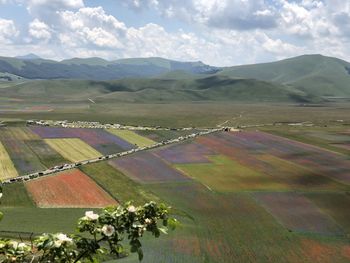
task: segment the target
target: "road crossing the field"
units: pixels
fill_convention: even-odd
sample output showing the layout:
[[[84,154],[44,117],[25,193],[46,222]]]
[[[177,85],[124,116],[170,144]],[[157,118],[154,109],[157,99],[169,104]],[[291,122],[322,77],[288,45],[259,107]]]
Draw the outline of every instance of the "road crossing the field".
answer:
[[[140,147],[126,151],[107,155],[92,159],[82,161],[73,163],[69,163],[61,165],[45,170],[5,180],[1,183],[5,185],[19,182],[29,181],[41,177],[76,168],[78,168],[84,165],[94,163],[101,162],[106,160],[118,158],[132,154],[137,152],[144,151],[160,147],[167,145],[173,144],[193,139],[197,137],[206,135],[222,131],[227,131],[231,128],[227,127],[221,127],[217,128],[209,129],[188,135],[178,137],[178,138],[168,140],[156,143],[148,146]]]

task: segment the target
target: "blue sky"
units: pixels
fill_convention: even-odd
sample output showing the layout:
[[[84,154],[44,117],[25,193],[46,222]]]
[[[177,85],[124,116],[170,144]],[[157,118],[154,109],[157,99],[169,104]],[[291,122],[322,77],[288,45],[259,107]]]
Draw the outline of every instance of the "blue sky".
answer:
[[[88,57],[97,56],[110,60],[131,57],[151,57],[155,56],[184,61],[202,61],[211,65],[224,66],[271,61],[304,54],[316,53],[350,60],[350,1],[336,0],[156,0],[0,0],[0,56],[14,56],[34,53],[45,58],[59,60],[74,57]]]

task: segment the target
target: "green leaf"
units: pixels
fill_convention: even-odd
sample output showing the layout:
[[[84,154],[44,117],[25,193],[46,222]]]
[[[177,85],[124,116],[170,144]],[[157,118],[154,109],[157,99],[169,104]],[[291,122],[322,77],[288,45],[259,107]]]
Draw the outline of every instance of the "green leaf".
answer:
[[[0,221],[3,219],[4,215],[1,211],[0,214]]]
[[[159,230],[160,231],[164,234],[168,234],[167,229],[166,227],[160,227],[158,228]]]
[[[118,244],[116,247],[116,252],[119,254],[123,253],[124,250],[122,245]]]
[[[168,226],[171,230],[175,230],[180,224],[178,220],[174,218],[169,218],[168,221]]]

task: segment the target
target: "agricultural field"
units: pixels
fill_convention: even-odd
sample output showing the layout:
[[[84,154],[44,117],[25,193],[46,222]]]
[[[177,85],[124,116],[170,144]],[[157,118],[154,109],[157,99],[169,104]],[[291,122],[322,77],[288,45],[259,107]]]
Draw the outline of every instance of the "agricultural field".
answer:
[[[173,145],[154,151],[155,154],[168,162],[175,164],[180,164],[201,163],[208,163],[210,162],[208,158],[209,155],[213,155],[215,152],[209,148],[205,146],[192,141],[190,142],[186,142]]]
[[[104,207],[117,204],[117,202],[111,197],[91,179],[79,170],[70,170],[72,171],[62,172],[56,175],[38,179],[25,183],[27,189],[37,206],[43,208],[66,208],[81,207],[79,208],[88,207]]]
[[[29,128],[25,127],[7,127],[5,128],[1,128],[0,139],[3,140],[10,138],[14,140],[26,141],[31,140],[37,140],[41,138],[36,134],[32,132]]]
[[[14,165],[11,160],[11,159],[6,150],[1,142],[0,143],[0,176],[1,180],[6,180],[4,179],[12,178],[18,176],[17,170],[15,169]]]
[[[179,182],[188,181],[189,178],[170,166],[165,162],[153,154],[148,152],[141,152],[130,156],[129,156],[109,161],[109,164],[116,168],[134,180],[141,183],[171,182]]]
[[[5,140],[2,140],[2,143],[9,155],[19,175],[22,175],[42,170],[46,168],[41,162],[37,155],[31,150],[24,140],[17,140],[11,137]]]
[[[133,201],[137,204],[142,204],[148,201],[153,200],[158,200],[160,199],[149,191],[145,190],[141,185],[135,182],[118,170],[114,168],[106,162],[101,162],[99,163],[89,164],[81,167],[80,169],[87,175],[89,176],[100,186],[120,203],[122,204],[129,201]]]
[[[124,130],[108,129],[107,131],[123,139],[128,142],[137,146],[138,147],[142,147],[149,146],[154,144],[156,143],[152,140],[146,137],[141,136],[136,133],[133,131],[128,130]]]
[[[254,195],[256,200],[272,215],[276,218],[276,220],[289,229],[293,231],[297,231],[309,233],[316,233],[328,235],[335,234],[341,235],[342,231],[339,225],[330,217],[320,211],[315,204],[300,194],[292,193],[259,193]]]
[[[132,200],[138,205],[150,200],[165,203],[173,207],[174,216],[183,223],[175,232],[156,240],[146,235],[143,248],[146,262],[180,262],[214,262],[263,263],[267,262],[290,263],[346,263],[350,261],[350,213],[348,208],[350,204],[350,161],[347,155],[322,146],[279,136],[274,132],[250,131],[237,132],[220,132],[183,142],[133,154],[110,160],[81,166],[77,169],[44,177],[27,182],[9,185],[4,188],[3,210],[6,216],[0,227],[0,235],[14,235],[11,231],[39,233],[45,231],[72,231],[75,226],[75,220],[83,215],[85,210],[110,204],[117,204]],[[127,137],[102,130],[74,129],[39,127],[29,127],[36,137],[21,139],[45,166],[64,160],[73,161],[82,158],[82,150],[87,148],[102,155],[98,148],[104,136],[117,139],[104,139],[103,143],[127,149],[138,143]],[[153,141],[160,141],[172,134],[180,134],[175,131],[137,131],[136,133]],[[66,145],[55,148],[49,141],[61,142],[67,140],[79,141],[78,145]],[[116,262],[138,262],[135,254]],[[53,224],[56,220],[61,220],[57,225]],[[50,156],[45,160],[44,155]]]
[[[76,162],[95,158],[102,156],[102,154],[97,151],[81,140],[77,138],[67,138],[63,139],[45,139],[45,142],[56,151],[60,154],[66,159],[72,162]]]
[[[61,139],[70,138],[76,138],[80,139],[93,148],[105,155],[119,152],[130,149],[135,148],[134,145],[108,132],[101,129],[95,129],[73,128],[47,127],[37,127],[35,126],[30,129],[44,139],[52,139],[63,138]]]
[[[52,167],[66,163],[70,162],[64,158],[57,152],[52,148],[43,140],[31,140],[26,142],[26,143],[29,147],[37,156],[42,164],[43,164],[47,167]]]
[[[302,127],[280,126],[268,127],[260,128],[260,130],[294,140],[317,146],[331,151],[340,153],[341,154],[350,155],[350,133],[349,128],[345,128],[341,126],[337,126],[333,124],[326,127]]]

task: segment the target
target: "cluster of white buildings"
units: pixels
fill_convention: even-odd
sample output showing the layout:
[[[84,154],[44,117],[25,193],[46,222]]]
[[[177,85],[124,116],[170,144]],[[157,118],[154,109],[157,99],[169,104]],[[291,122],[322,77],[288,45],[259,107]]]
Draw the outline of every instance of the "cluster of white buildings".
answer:
[[[193,130],[196,129],[192,127],[180,128],[172,128],[156,126],[134,126],[119,124],[103,124],[99,122],[77,121],[69,121],[65,120],[61,121],[47,120],[28,120],[27,123],[29,125],[52,126],[51,127],[75,128],[81,128],[104,129],[114,129],[137,130],[171,130],[178,131]]]

